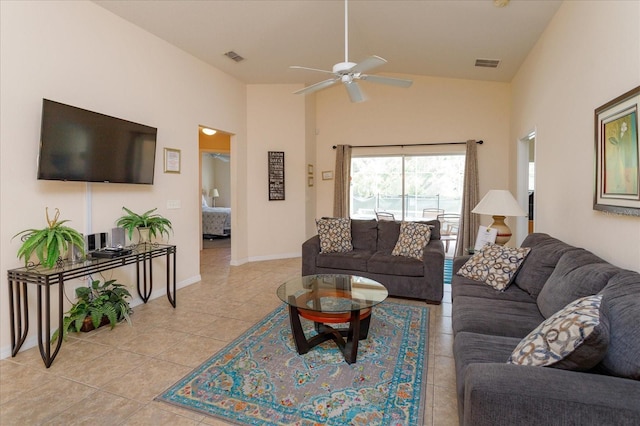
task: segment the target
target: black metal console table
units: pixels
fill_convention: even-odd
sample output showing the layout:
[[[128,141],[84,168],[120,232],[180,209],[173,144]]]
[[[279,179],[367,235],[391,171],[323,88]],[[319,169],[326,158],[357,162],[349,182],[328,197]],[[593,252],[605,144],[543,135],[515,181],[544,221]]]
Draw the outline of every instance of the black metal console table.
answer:
[[[12,357],[15,357],[26,339],[29,328],[28,296],[27,289],[29,283],[37,286],[37,309],[38,343],[40,353],[46,367],[49,368],[59,351],[63,340],[61,335],[57,340],[56,346],[52,353],[51,340],[51,287],[58,284],[58,328],[62,330],[64,314],[64,281],[72,279],[85,277],[92,274],[132,264],[136,264],[136,283],[138,295],[145,303],[149,300],[153,287],[153,277],[152,258],[166,256],[166,269],[167,297],[172,306],[176,307],[176,245],[143,244],[131,247],[132,253],[112,258],[91,258],[77,263],[65,262],[58,267],[47,268],[40,265],[9,270],[8,275],[11,323]]]

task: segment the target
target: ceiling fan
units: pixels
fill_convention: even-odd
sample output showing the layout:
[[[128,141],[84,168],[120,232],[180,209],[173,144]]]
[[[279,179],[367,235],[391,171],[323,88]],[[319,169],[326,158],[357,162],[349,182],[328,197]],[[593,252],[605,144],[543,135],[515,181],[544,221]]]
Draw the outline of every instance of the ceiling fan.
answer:
[[[311,85],[293,93],[296,94],[309,94],[329,87],[337,83],[342,82],[346,88],[352,102],[361,102],[366,99],[356,80],[363,80],[375,83],[383,84],[406,88],[412,85],[412,80],[364,74],[366,72],[386,63],[386,60],[378,56],[371,56],[367,58],[359,63],[350,62],[348,58],[348,0],[345,0],[345,61],[334,65],[331,71],[305,67],[301,66],[290,66],[290,69],[298,69],[333,74],[331,78]]]

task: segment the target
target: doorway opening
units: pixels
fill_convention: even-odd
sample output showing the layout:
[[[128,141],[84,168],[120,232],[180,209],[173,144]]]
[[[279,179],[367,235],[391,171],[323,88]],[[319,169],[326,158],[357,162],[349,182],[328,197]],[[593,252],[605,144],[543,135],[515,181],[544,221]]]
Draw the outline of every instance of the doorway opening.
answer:
[[[200,228],[202,237],[201,244],[201,249],[214,248],[231,248],[231,173],[230,148],[231,135],[222,131],[199,125],[200,180],[201,219]]]
[[[518,171],[517,175],[518,195],[518,200],[521,206],[528,206],[524,209],[529,213],[527,217],[518,219],[517,227],[520,244],[526,235],[535,232],[535,213],[536,209],[535,196],[535,182],[536,178],[535,155],[536,129],[528,133],[518,141]]]

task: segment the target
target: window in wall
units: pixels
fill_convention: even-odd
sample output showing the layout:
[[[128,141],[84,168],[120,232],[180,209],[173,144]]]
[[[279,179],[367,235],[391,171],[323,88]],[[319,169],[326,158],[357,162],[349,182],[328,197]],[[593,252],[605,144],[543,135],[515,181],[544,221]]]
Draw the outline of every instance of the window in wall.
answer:
[[[461,210],[465,154],[451,155],[391,156],[363,157],[353,157],[351,165],[350,216],[354,218],[370,219],[376,217],[375,212],[385,212],[392,213],[396,220],[422,220],[424,209],[439,209],[447,213],[455,213],[460,214]]]

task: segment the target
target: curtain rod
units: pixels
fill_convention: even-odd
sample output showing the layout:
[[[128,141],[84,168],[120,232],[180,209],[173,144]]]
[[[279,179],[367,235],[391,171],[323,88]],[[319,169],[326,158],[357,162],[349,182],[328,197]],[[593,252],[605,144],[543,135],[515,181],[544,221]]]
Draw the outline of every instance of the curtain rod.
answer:
[[[468,142],[443,142],[441,143],[429,143],[407,144],[399,144],[377,145],[368,145],[352,146],[352,148],[368,148],[389,147],[395,147],[418,146],[426,146],[449,145],[456,145],[465,144]],[[478,140],[480,141],[476,141],[477,144],[484,144],[483,140]],[[333,145],[332,149],[336,149],[338,147],[335,145]]]

